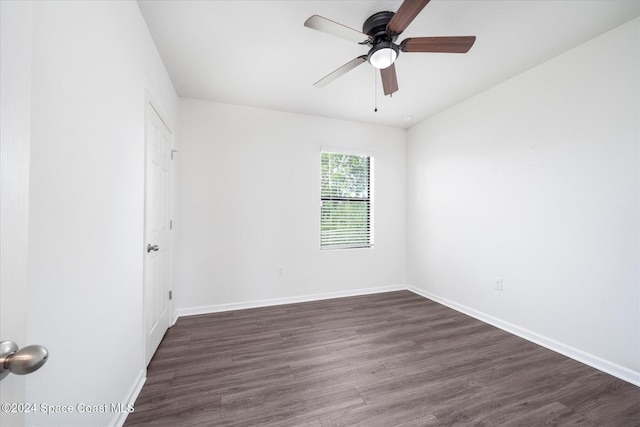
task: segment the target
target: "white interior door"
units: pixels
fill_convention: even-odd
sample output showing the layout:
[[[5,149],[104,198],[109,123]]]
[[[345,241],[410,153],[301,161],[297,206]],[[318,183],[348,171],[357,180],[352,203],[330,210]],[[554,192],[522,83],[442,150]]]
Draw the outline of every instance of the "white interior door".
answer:
[[[146,152],[145,185],[145,233],[144,254],[145,258],[144,281],[145,356],[147,365],[151,359],[170,324],[170,297],[169,293],[170,271],[170,199],[170,170],[171,146],[170,141],[171,135],[169,130],[151,103],[147,103],[145,136]]]
[[[0,2],[0,188],[0,341],[12,340],[22,347],[31,343],[27,341],[28,282],[28,250],[30,119],[31,55],[32,10],[29,2]],[[0,381],[0,399],[2,403],[26,403],[26,388],[24,376],[10,374]],[[23,413],[1,410],[0,415],[0,426],[24,426]]]

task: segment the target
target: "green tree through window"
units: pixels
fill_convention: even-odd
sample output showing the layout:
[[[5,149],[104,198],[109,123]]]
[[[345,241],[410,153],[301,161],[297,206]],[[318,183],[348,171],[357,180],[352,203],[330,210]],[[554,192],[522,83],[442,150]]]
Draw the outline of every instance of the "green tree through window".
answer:
[[[373,159],[367,156],[337,153],[321,152],[321,249],[363,248],[372,246],[371,183],[371,167]]]

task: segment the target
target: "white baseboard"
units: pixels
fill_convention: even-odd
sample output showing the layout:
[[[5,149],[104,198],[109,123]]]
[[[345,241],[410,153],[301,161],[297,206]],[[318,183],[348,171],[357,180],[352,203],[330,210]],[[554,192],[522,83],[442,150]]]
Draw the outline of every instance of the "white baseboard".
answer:
[[[184,316],[188,316],[206,314],[229,311],[280,305],[329,299],[388,292],[408,289],[407,285],[391,285],[390,286],[326,293],[282,298],[269,299],[238,303],[234,303],[185,308],[176,309],[174,313],[174,319]]]
[[[406,289],[431,300],[468,315],[489,324],[563,355],[623,380],[640,387],[640,372],[625,367],[591,354],[567,345],[508,322],[502,320],[476,310],[423,290],[409,285]]]
[[[170,327],[175,325],[175,324],[177,321],[179,316],[178,311],[178,309],[174,309],[171,319],[170,323]]]
[[[124,401],[124,405],[134,404],[146,380],[146,370],[142,369],[137,376],[129,392],[127,397]],[[110,427],[122,427],[124,424],[129,413],[127,412],[122,412],[115,414],[114,420],[110,423]]]

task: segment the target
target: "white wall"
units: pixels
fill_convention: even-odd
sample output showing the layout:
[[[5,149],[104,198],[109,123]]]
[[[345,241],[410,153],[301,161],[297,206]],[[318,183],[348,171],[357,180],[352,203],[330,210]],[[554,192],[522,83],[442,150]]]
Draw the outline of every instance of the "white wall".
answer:
[[[409,131],[408,174],[408,282],[428,295],[525,332],[596,363],[602,363],[640,382],[639,187],[640,21],[636,19],[416,126]],[[503,277],[504,292],[494,290],[494,277]]]
[[[81,2],[46,2],[33,3],[33,59],[30,202],[28,339],[30,343],[44,344],[50,351],[50,359],[44,367],[27,378],[26,401],[54,405],[71,405],[74,413],[47,415],[39,411],[27,415],[27,425],[102,426],[118,422],[118,413],[78,413],[77,404],[97,405],[126,403],[144,372],[142,321],[144,148],[145,98],[147,90],[170,118],[176,119],[177,97],[149,34],[136,2],[85,1]]]
[[[178,189],[176,228],[176,286],[177,308],[185,309],[332,293],[355,292],[360,289],[406,284],[406,131],[398,129],[208,102],[183,99],[180,105],[178,138],[180,142],[177,183]],[[370,151],[375,157],[375,249],[319,251],[319,199],[320,149],[325,146]],[[277,276],[277,266],[283,266],[283,276]]]

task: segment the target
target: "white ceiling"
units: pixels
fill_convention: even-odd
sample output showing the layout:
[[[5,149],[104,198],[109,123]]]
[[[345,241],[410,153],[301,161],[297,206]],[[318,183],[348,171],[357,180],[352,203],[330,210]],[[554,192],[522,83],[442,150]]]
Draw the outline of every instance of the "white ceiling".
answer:
[[[640,15],[640,0],[432,0],[399,38],[398,43],[406,37],[476,35],[477,41],[468,54],[401,53],[395,64],[400,88],[391,98],[382,96],[382,88],[378,77],[377,100],[378,111],[374,112],[376,90],[374,69],[366,62],[320,90],[311,85],[345,63],[367,52],[367,48],[302,26],[309,16],[317,14],[361,31],[365,19],[376,12],[385,10],[396,11],[402,2],[398,0],[314,1],[246,1],[138,0],[140,7],[179,96],[298,113],[374,123],[406,128],[422,120],[576,46]],[[412,116],[412,121],[403,121],[404,116]]]

